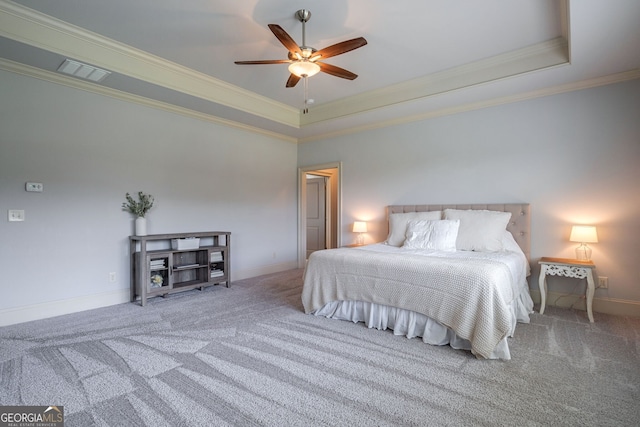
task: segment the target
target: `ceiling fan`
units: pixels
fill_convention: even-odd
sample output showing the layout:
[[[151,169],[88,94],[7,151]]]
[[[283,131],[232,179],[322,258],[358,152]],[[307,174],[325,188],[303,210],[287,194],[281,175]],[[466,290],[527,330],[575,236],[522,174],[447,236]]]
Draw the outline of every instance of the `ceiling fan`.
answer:
[[[367,44],[366,38],[360,37],[335,44],[319,50],[306,45],[305,25],[311,17],[310,10],[302,9],[297,11],[295,15],[298,20],[302,22],[302,45],[299,46],[283,28],[276,24],[269,24],[268,27],[288,51],[288,59],[274,60],[235,61],[235,64],[247,65],[266,64],[278,64],[289,63],[288,71],[291,73],[286,83],[286,87],[294,87],[300,79],[310,77],[321,71],[334,76],[350,80],[357,78],[356,74],[342,68],[322,62],[326,59],[357,49]]]

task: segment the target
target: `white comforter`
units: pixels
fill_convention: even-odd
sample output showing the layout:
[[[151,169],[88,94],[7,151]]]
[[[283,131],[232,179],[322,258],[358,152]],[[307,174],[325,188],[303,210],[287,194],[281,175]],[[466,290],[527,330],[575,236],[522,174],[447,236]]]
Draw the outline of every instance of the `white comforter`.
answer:
[[[514,252],[481,253],[475,252],[439,252],[403,249],[380,244],[352,249],[334,249],[315,252],[309,258],[305,272],[302,300],[306,313],[311,313],[334,301],[361,301],[409,310],[423,314],[453,330],[457,335],[471,343],[471,351],[480,357],[489,358],[499,342],[512,333],[515,327],[514,305],[524,291],[528,297],[526,281],[528,264],[523,254]]]

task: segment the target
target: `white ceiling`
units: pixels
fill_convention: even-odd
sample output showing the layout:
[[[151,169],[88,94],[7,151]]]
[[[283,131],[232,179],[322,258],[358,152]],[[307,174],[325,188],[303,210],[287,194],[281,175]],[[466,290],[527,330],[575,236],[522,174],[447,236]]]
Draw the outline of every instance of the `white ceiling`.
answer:
[[[382,0],[254,0],[232,1],[208,0],[55,0],[0,0],[0,51],[0,67],[89,90],[137,95],[128,99],[211,120],[217,120],[298,141],[304,141],[527,98],[640,77],[640,1],[634,0],[405,0],[393,2]],[[236,60],[285,59],[287,51],[266,26],[277,23],[302,45],[302,24],[293,16],[298,9],[309,9],[313,15],[306,25],[307,44],[318,49],[362,35],[369,42],[365,47],[325,60],[360,75],[353,82],[321,73],[309,79],[309,97],[315,101],[308,115],[302,115],[303,85],[285,89],[287,65],[235,65]],[[114,72],[98,86],[54,73],[64,58],[79,60]]]

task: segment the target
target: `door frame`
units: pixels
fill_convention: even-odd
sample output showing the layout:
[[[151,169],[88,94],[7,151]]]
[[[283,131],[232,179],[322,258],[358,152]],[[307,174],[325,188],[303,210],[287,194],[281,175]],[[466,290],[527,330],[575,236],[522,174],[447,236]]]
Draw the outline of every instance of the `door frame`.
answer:
[[[335,226],[337,231],[336,236],[336,246],[341,247],[341,234],[342,212],[341,208],[342,204],[342,187],[341,183],[342,169],[341,161],[322,164],[303,167],[298,168],[298,268],[304,268],[306,261],[306,228],[307,224],[306,217],[307,213],[306,208],[306,174],[315,171],[326,169],[336,169],[337,189],[336,199],[337,201],[337,216]]]

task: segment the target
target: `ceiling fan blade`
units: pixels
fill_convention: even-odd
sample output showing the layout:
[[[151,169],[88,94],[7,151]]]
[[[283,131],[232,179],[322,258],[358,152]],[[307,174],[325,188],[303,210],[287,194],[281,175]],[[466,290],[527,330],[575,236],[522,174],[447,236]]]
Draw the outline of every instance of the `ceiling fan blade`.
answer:
[[[257,60],[253,61],[236,61],[233,63],[242,65],[243,64],[248,64],[252,65],[259,64],[276,64],[289,63],[292,61],[288,60]]]
[[[341,42],[330,46],[316,52],[311,56],[314,57],[321,56],[320,60],[321,60],[338,55],[354,50],[363,46],[367,44],[367,40],[362,37],[357,38]]]
[[[276,24],[268,24],[269,28],[278,39],[287,49],[290,53],[301,55],[301,51],[299,46],[297,44],[282,27]]]
[[[295,87],[301,78],[293,74],[291,74],[288,79],[286,85],[287,88],[294,87]]]
[[[338,77],[350,80],[354,80],[359,76],[345,69],[329,64],[319,62],[315,62],[320,66],[320,71]]]

